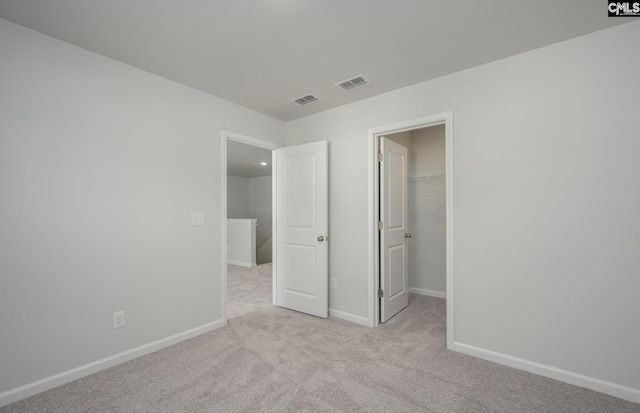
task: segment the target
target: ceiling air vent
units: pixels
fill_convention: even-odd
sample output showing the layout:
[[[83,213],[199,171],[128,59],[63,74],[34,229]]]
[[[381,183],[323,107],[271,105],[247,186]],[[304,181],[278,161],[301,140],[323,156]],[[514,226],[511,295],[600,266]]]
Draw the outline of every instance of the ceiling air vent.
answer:
[[[320,98],[310,94],[291,100],[293,102],[303,106],[317,101],[321,99]]]
[[[363,76],[359,74],[359,76],[336,83],[335,86],[345,91],[349,91],[370,84],[371,82]]]

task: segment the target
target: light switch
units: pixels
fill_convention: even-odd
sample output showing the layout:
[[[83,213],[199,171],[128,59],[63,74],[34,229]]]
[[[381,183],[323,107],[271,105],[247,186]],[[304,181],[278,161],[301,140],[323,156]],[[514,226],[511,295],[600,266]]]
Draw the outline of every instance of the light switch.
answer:
[[[192,212],[191,215],[191,225],[194,226],[204,226],[205,224],[204,217],[204,213],[202,212]]]

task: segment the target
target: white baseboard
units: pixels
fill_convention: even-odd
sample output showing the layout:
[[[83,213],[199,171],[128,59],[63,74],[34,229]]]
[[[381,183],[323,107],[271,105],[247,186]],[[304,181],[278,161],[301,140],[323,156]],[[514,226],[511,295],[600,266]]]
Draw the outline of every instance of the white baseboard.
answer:
[[[412,287],[409,289],[409,293],[413,293],[421,295],[429,296],[433,297],[446,299],[446,293],[432,290],[423,289]]]
[[[227,259],[227,263],[230,264],[238,266],[240,266],[248,268],[254,268],[258,265],[254,263],[253,263],[237,261]]]
[[[358,316],[340,311],[331,309],[329,309],[329,316],[333,317],[347,321],[357,324],[365,326],[370,326],[369,320],[365,317]]]
[[[466,354],[490,361],[536,374],[581,387],[593,390],[636,403],[640,403],[640,389],[633,388],[565,370],[515,357],[492,351],[456,342],[454,344],[454,351]]]
[[[35,382],[31,383],[0,393],[0,407],[4,406],[45,391],[95,373],[133,359],[156,351],[161,349],[208,332],[224,326],[225,322],[222,319],[175,335],[158,340],[94,362],[57,374]]]

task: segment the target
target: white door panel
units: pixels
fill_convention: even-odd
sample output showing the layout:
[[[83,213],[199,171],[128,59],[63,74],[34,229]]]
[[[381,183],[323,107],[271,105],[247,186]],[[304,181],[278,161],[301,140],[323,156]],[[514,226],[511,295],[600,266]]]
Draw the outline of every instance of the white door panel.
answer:
[[[276,305],[324,318],[328,317],[328,245],[327,240],[328,222],[328,147],[325,141],[288,147],[277,150],[276,176],[277,234],[276,257]]]
[[[290,229],[315,228],[317,222],[316,209],[316,191],[315,185],[317,169],[316,166],[316,154],[313,152],[290,155],[284,155],[286,161],[283,166],[285,178],[285,184],[284,188],[286,198],[283,206],[285,209],[285,220],[286,228]]]
[[[386,138],[380,137],[380,150],[384,157],[380,165],[380,214],[383,225],[381,232],[381,269],[380,285],[384,296],[380,299],[381,321],[385,322],[408,305],[408,256],[407,239],[404,235],[409,233],[408,227],[407,152],[406,148]]]

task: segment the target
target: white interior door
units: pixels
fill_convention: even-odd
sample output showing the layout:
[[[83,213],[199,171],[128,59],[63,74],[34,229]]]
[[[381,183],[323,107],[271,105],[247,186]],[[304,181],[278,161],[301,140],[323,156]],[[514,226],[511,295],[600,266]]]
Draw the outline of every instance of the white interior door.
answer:
[[[408,305],[408,252],[407,241],[410,236],[408,229],[407,156],[407,148],[384,137],[380,137],[380,151],[383,155],[380,165],[380,218],[382,225],[380,243],[380,284],[382,291],[382,296],[380,300],[380,320],[384,323]]]
[[[277,234],[275,259],[276,273],[276,305],[324,318],[328,317],[328,154],[326,141],[312,143],[282,148],[276,151],[277,160],[276,167],[276,203],[277,207],[276,222]]]

